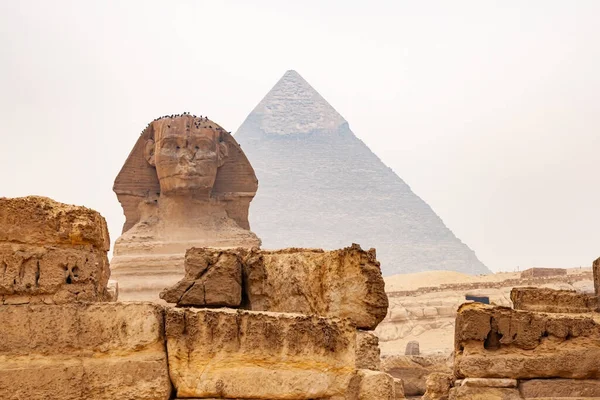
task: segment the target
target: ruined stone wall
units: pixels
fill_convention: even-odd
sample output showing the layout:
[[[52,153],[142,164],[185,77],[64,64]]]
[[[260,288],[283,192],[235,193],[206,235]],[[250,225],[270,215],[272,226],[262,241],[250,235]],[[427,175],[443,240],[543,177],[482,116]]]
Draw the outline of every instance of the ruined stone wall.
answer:
[[[410,291],[400,291],[388,292],[389,304],[388,312],[385,318],[378,326],[376,332],[380,339],[380,345],[384,355],[404,354],[404,349],[409,341],[419,341],[422,354],[433,354],[440,353],[448,355],[452,352],[455,320],[458,307],[465,302],[466,295],[489,298],[490,303],[501,306],[513,306],[510,294],[513,287],[532,286],[557,288],[579,292],[591,290],[592,286],[592,271],[583,271],[563,276],[541,277],[522,279],[511,279],[495,282],[444,284],[434,287],[425,287]]]
[[[28,246],[47,246],[48,252],[56,249],[84,258],[89,253],[98,255],[95,264],[69,264],[71,257],[39,268],[37,263],[21,263],[17,269],[18,284],[27,283],[24,277],[40,275],[40,283],[48,271],[61,273],[61,281],[57,285],[2,286],[5,298],[27,295],[27,304],[0,303],[0,400],[107,400],[234,399],[307,400],[388,400],[404,398],[403,382],[380,370],[378,339],[372,331],[387,312],[387,299],[378,262],[373,251],[364,251],[357,245],[335,251],[288,249],[279,251],[192,249],[186,258],[186,279],[166,291],[178,302],[185,301],[189,308],[168,307],[148,302],[100,302],[104,297],[79,296],[87,290],[97,294],[107,293],[108,271],[104,271],[108,239],[104,221],[96,212],[80,207],[68,206],[45,199],[29,198],[10,202],[0,212],[1,239],[13,246],[29,240]],[[14,250],[4,258],[10,261],[26,250]],[[252,310],[224,308],[223,303],[236,307],[243,306]],[[50,297],[39,302],[37,290]],[[10,262],[3,274],[12,273]],[[24,209],[30,215],[19,217]],[[217,308],[193,308],[199,305]]]

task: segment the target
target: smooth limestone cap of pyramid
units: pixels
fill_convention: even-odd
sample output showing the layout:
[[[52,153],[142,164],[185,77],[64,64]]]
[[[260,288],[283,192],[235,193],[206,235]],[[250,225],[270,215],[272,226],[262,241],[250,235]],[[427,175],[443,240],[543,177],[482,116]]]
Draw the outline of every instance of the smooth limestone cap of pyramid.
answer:
[[[257,120],[262,131],[267,134],[285,135],[310,133],[316,130],[334,132],[343,124],[348,122],[301,76],[295,70],[288,70],[255,108],[252,113]]]

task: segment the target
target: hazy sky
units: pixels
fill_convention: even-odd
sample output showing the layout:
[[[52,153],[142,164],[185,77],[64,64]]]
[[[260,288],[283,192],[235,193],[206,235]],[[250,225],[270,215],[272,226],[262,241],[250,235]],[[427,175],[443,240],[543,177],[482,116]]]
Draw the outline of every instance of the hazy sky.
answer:
[[[249,1],[18,1],[0,1],[0,117],[3,129],[0,138],[0,196],[45,195],[63,202],[85,205],[101,212],[108,220],[112,240],[119,236],[124,217],[111,185],[143,127],[156,116],[185,111],[205,115],[233,132],[287,69],[296,69],[349,121],[351,129],[422,198],[427,201],[455,234],[472,248],[486,265],[496,271],[535,266],[568,267],[587,265],[600,254],[600,175],[600,23],[600,1]]]

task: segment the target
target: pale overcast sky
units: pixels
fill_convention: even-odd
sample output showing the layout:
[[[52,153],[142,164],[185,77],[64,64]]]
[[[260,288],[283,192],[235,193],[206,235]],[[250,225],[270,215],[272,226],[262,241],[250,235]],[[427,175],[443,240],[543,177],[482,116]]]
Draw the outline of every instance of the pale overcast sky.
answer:
[[[119,236],[124,217],[111,185],[143,127],[156,116],[185,111],[205,115],[233,132],[287,69],[295,69],[347,119],[352,130],[423,199],[428,202],[454,233],[472,248],[486,265],[495,271],[536,266],[561,267],[589,266],[600,253],[599,166],[600,136],[600,1],[274,1],[0,1],[0,116],[3,128],[0,137],[0,196],[46,195],[60,201],[92,207],[107,217],[113,241]]]

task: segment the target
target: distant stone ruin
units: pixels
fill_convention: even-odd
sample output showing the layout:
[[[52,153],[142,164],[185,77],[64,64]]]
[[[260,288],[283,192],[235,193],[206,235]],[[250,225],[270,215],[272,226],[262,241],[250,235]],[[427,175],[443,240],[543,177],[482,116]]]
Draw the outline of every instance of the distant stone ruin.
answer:
[[[113,188],[122,206],[126,219],[121,237],[117,239],[111,264],[113,275],[119,282],[121,297],[125,300],[158,300],[158,292],[166,285],[175,284],[184,274],[183,260],[186,249],[193,247],[253,247],[261,244],[257,236],[249,230],[248,207],[256,192],[258,183],[253,170],[240,147],[229,133],[208,118],[186,114],[175,116],[165,116],[150,123],[139,138],[116,179]]]
[[[431,374],[427,380],[427,390],[423,399],[437,399],[446,398],[459,400],[476,399],[595,399],[600,398],[600,325],[598,318],[598,294],[584,294],[570,291],[528,287],[530,288],[514,288],[511,293],[514,309],[477,303],[468,303],[460,306],[457,314],[455,333],[455,356],[453,373]],[[594,262],[593,271],[595,281],[600,273],[600,265]]]
[[[567,270],[563,268],[541,268],[535,267],[537,268],[532,268],[525,270],[521,273],[521,278],[547,277],[552,276],[561,276],[567,274]]]

